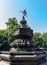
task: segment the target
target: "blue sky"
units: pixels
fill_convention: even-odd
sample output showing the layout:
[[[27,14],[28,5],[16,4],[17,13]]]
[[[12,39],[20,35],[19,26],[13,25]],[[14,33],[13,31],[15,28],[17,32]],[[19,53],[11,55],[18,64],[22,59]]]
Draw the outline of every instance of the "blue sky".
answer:
[[[34,31],[35,32],[39,32],[44,33],[42,32],[47,32],[47,0],[0,0],[0,29],[6,29],[5,21],[6,22],[8,21],[6,20],[10,17],[11,18],[12,17],[16,17],[18,21],[19,22],[22,18],[22,14],[19,12],[25,9],[26,7],[27,13],[28,11],[26,19],[28,24]]]

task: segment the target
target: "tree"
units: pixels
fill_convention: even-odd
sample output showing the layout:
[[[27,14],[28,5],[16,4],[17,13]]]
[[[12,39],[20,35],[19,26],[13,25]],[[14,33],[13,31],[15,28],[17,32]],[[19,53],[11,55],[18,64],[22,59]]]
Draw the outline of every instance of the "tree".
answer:
[[[6,47],[2,47],[5,41],[6,45],[7,43],[8,44],[7,37],[5,33],[7,31],[3,30],[0,30],[0,49],[4,50],[2,49]],[[8,46],[8,45],[7,45],[7,46]]]
[[[43,33],[42,38],[44,40],[43,45],[44,48],[47,48],[47,33]]]
[[[33,40],[34,43],[37,49],[41,47],[42,47],[43,39],[41,37],[41,33],[36,33],[38,32],[34,33]]]
[[[12,35],[14,30],[18,28],[19,27],[19,23],[18,25],[16,18],[9,18],[7,23],[6,21],[7,29],[5,30],[0,30],[0,48],[3,50],[8,50],[10,48],[10,44],[13,40],[13,36]]]
[[[14,16],[14,18],[9,18],[7,23],[6,21],[6,24],[8,28],[9,29],[13,29],[13,30],[19,27],[19,23],[18,25],[17,20]]]
[[[35,32],[33,35],[33,41],[35,42],[37,38],[40,38],[41,37],[41,33],[39,33]]]
[[[18,28],[19,27],[21,26],[17,23],[17,22],[16,18],[9,18],[7,23],[6,23],[8,28],[7,28],[6,32],[7,30],[6,34],[9,34],[7,35],[8,37],[8,43],[11,43],[13,40],[13,36],[12,35],[14,30]]]

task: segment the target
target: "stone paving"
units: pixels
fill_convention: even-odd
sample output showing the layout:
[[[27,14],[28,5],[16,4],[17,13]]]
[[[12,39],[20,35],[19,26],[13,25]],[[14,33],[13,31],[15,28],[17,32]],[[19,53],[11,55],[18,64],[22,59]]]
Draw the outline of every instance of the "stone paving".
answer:
[[[10,65],[9,62],[1,61],[0,60],[0,65]]]

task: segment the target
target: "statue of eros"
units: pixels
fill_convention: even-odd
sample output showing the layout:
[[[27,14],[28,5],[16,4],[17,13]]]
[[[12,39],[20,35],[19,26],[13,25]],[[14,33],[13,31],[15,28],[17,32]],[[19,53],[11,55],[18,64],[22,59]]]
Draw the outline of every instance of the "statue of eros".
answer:
[[[22,11],[21,11],[23,15],[23,18],[24,20],[26,15],[27,17],[27,12],[28,11],[24,10]]]

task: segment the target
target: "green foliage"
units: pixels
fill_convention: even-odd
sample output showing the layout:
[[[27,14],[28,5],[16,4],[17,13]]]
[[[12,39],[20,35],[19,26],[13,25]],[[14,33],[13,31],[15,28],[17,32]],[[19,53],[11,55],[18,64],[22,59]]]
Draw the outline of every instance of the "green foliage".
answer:
[[[44,34],[38,33],[36,32],[35,34],[34,32],[33,41],[37,49],[42,48],[44,49],[45,47],[47,50],[47,33],[42,33]]]
[[[13,30],[14,30],[19,27],[19,23],[18,25],[17,21],[15,17],[13,18],[9,18],[7,24],[6,22],[8,29]]]
[[[46,42],[47,40],[47,33],[43,33],[42,37]]]
[[[40,48],[42,45],[43,41],[41,37],[41,33],[36,33],[38,32],[34,33],[33,39],[34,45],[35,43],[36,48]]]
[[[44,48],[47,48],[47,33],[43,33],[42,38],[44,40],[43,45]]]
[[[9,18],[7,23],[6,21],[7,29],[5,30],[0,30],[0,49],[5,50],[9,50],[10,46],[10,44],[13,40],[14,39],[12,35],[14,30],[18,28],[19,27],[21,26],[17,23],[17,22],[16,18],[10,18]]]
[[[8,38],[8,43],[10,44],[13,40],[13,36],[12,35],[14,30],[18,28],[19,27],[19,23],[18,25],[16,18],[9,18],[7,23],[6,23],[8,27],[6,31],[8,32],[6,32],[8,35],[7,34]]]
[[[40,39],[41,33],[37,33],[36,31],[33,35],[33,42],[36,43],[36,41],[39,37]]]

